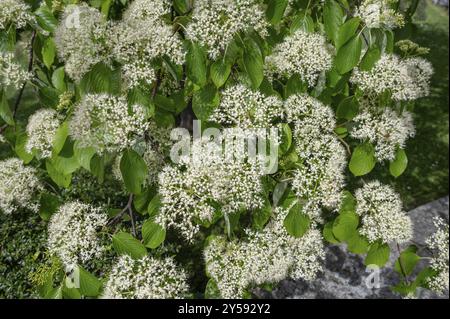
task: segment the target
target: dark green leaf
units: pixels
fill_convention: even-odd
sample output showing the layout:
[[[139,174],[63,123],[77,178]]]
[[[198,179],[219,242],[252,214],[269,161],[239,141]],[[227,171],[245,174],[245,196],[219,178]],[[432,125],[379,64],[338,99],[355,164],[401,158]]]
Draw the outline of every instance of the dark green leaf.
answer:
[[[186,56],[186,70],[188,78],[193,82],[199,86],[203,86],[206,82],[207,78],[207,65],[206,54],[203,48],[197,43],[189,42],[188,47],[188,52]]]
[[[361,57],[362,45],[362,41],[360,36],[355,36],[351,39],[338,50],[334,63],[335,63],[335,66],[339,73],[344,74],[352,70],[359,62]]]
[[[212,84],[208,84],[203,88],[199,91],[195,92],[193,98],[192,102],[192,106],[194,113],[198,119],[203,121],[207,120],[212,113],[219,104],[220,100],[218,92],[216,87]]]
[[[325,31],[329,39],[330,39],[336,44],[340,27],[343,23],[344,19],[344,12],[336,0],[326,0],[323,11],[323,16]]]
[[[266,16],[270,23],[274,25],[275,25],[279,24],[284,16],[284,13],[288,4],[288,0],[269,0],[268,7],[266,12]]]
[[[360,19],[358,18],[351,18],[351,19],[345,22],[339,29],[339,30],[336,43],[336,49],[338,50],[345,44],[353,37],[354,37],[358,28],[360,23]]]
[[[157,248],[165,239],[166,235],[166,230],[160,225],[156,223],[150,219],[149,219],[143,224],[142,229],[142,233],[143,241],[146,247],[153,249]]]
[[[121,159],[120,164],[120,168],[124,182],[125,186],[129,192],[136,194],[141,193],[143,183],[147,177],[148,173],[148,169],[146,163],[138,153],[133,150],[129,149],[124,152]]]
[[[375,46],[368,50],[361,61],[359,68],[364,71],[367,71],[371,70],[376,63],[380,58],[381,56],[381,50],[377,47]]]
[[[119,232],[112,237],[112,244],[114,249],[119,255],[126,254],[134,259],[138,259],[142,258],[147,255],[147,250],[144,245],[130,234],[125,232]]]
[[[220,58],[218,60],[214,62],[211,66],[210,73],[211,79],[213,82],[218,88],[225,84],[231,72],[231,65],[226,59]]]
[[[355,96],[351,96],[343,99],[339,104],[336,112],[336,116],[339,118],[348,120],[352,120],[358,113],[359,109],[359,105],[357,100]]]

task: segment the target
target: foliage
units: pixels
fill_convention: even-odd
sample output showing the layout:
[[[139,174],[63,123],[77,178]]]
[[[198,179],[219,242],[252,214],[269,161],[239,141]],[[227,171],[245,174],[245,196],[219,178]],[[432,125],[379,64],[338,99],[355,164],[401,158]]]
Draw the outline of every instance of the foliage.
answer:
[[[3,218],[12,223],[19,207],[38,213],[53,235],[48,237],[44,253],[40,244],[38,257],[46,259],[33,277],[37,292],[44,298],[125,297],[186,297],[188,292],[205,297],[248,297],[253,287],[289,278],[313,280],[321,268],[324,252],[320,232],[325,242],[346,244],[350,252],[365,255],[366,265],[384,266],[392,253],[390,247],[411,240],[412,226],[394,189],[377,181],[367,182],[363,179],[379,169],[389,181],[400,177],[414,161],[414,153],[408,153],[406,141],[414,135],[413,114],[416,101],[430,94],[431,64],[422,57],[428,50],[406,40],[401,30],[410,29],[418,1],[365,0],[361,1],[207,0],[6,1],[4,8],[16,9],[0,11],[0,84],[0,137],[22,164],[13,169],[6,159],[0,163],[0,200]],[[211,155],[196,154],[175,164],[169,157],[171,147],[170,130],[184,121],[188,113],[208,128],[282,128],[275,171],[263,174],[260,162],[247,159],[242,163],[225,163]],[[408,297],[419,287],[449,287],[442,283],[442,266],[423,270],[411,284],[410,277],[422,256],[411,246],[401,253],[396,268],[404,280],[392,289]],[[38,98],[42,109],[34,109],[26,124],[20,121],[27,93]],[[12,177],[31,171],[42,183],[34,188]],[[14,52],[28,47],[29,56],[14,60]],[[27,236],[46,237],[45,232],[33,229]],[[204,141],[193,141],[192,150],[202,150]],[[78,275],[78,287],[68,284],[74,273]],[[25,192],[35,197],[20,201]],[[125,269],[112,267],[116,259]],[[157,294],[160,286],[167,286],[165,293]]]

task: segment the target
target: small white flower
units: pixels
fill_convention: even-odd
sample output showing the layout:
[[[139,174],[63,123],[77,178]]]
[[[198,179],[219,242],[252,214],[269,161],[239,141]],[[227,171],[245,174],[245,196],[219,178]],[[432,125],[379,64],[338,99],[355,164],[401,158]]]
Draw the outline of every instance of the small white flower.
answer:
[[[367,94],[373,94],[380,95],[387,91],[392,94],[392,99],[399,101],[405,101],[414,100],[429,95],[430,87],[430,80],[433,73],[433,67],[429,62],[422,58],[409,58],[402,60],[398,56],[390,54],[384,54],[376,63],[370,71],[362,71],[355,67],[350,81],[355,84]]]
[[[350,132],[350,136],[357,139],[365,141],[370,141],[375,147],[375,155],[378,161],[390,160],[394,160],[396,152],[399,148],[404,149],[407,140],[415,135],[415,128],[413,122],[412,113],[405,111],[400,115],[388,107],[380,114],[371,109],[365,109],[353,119],[354,125]]]
[[[359,233],[366,236],[370,243],[379,240],[387,244],[395,241],[401,243],[409,241],[412,237],[412,223],[410,217],[403,211],[402,204],[400,197],[390,186],[381,184],[378,180],[366,184],[355,192],[355,196],[357,201],[356,213],[361,216],[361,220],[362,226]]]
[[[430,264],[432,269],[436,271],[437,275],[430,278],[427,283],[432,290],[438,293],[443,293],[449,290],[449,224],[440,218],[434,217],[434,223],[436,228],[436,232],[426,240],[427,246],[434,252],[434,256],[431,260]]]
[[[107,24],[100,11],[91,7],[84,2],[79,5],[68,5],[65,9],[60,22],[55,32],[55,42],[60,60],[65,62],[65,71],[73,80],[78,81],[96,64],[108,60],[108,50],[106,46]]]
[[[187,281],[187,275],[184,270],[178,267],[172,258],[158,259],[152,257],[146,256],[138,260],[132,259],[129,255],[124,255],[119,258],[116,264],[112,269],[105,287],[102,298],[107,299],[172,299],[187,298],[189,287]]]
[[[102,227],[106,225],[108,218],[101,208],[94,207],[88,204],[85,204],[78,201],[69,202],[61,206],[58,210],[51,218],[48,227],[48,238],[47,245],[50,252],[58,257],[67,268],[72,268],[79,264],[83,264],[94,258],[100,258],[104,249],[99,243],[97,231]]]
[[[32,74],[26,70],[20,65],[16,62],[13,53],[8,53],[0,52],[0,84],[5,87],[12,87],[16,89],[21,88],[22,84],[32,78]]]
[[[34,21],[34,17],[31,13],[31,7],[22,0],[2,0],[0,4],[0,30],[4,30],[12,23],[17,29],[21,29],[25,27],[27,23]]]
[[[403,15],[399,13],[392,9],[391,5],[397,3],[399,0],[364,0],[360,6],[356,10],[354,16],[360,18],[368,28],[377,28],[394,29],[398,27],[402,27],[404,24],[404,19]]]
[[[41,158],[47,158],[51,156],[53,144],[57,129],[59,128],[60,123],[57,112],[52,109],[41,109],[34,113],[29,119],[26,130],[28,138],[25,148],[27,152],[31,154],[35,151],[39,154]]]
[[[135,144],[136,140],[143,135],[148,126],[146,122],[146,111],[144,107],[140,105],[134,105],[129,109],[126,98],[103,94],[89,94],[84,96],[80,103],[76,105],[73,116],[70,122],[70,134],[74,139],[79,141],[81,146],[90,147],[94,147],[98,153],[120,151]]]
[[[42,190],[42,185],[36,175],[37,171],[32,167],[24,166],[23,162],[16,158],[11,158],[6,160],[0,161],[0,210],[6,214],[10,214],[19,208],[25,208],[37,212],[39,208],[37,201],[33,198],[37,191]]]
[[[299,75],[303,81],[311,87],[316,84],[320,74],[330,69],[332,65],[332,56],[328,47],[324,36],[316,33],[309,33],[302,30],[297,30],[293,35],[289,36],[281,43],[275,47],[272,54],[266,58],[266,62],[267,68],[266,73],[269,75],[276,73],[282,76],[289,77],[295,74]]]
[[[245,290],[254,286],[266,283],[275,283],[287,278],[309,280],[313,280],[321,270],[325,254],[323,248],[323,243],[320,232],[315,229],[311,229],[301,238],[292,237],[286,231],[283,222],[289,211],[277,207],[274,212],[274,217],[262,231],[258,232],[246,229],[247,238],[240,241],[229,242],[225,237],[214,237],[205,250],[204,255],[207,273],[216,281],[222,298],[242,298]]]
[[[195,0],[192,16],[192,21],[186,26],[186,35],[188,39],[199,43],[207,48],[210,58],[214,60],[218,58],[220,54],[226,51],[228,46],[232,41],[237,33],[254,30],[262,36],[267,34],[266,29],[268,25],[265,19],[265,14],[264,7],[256,0]]]

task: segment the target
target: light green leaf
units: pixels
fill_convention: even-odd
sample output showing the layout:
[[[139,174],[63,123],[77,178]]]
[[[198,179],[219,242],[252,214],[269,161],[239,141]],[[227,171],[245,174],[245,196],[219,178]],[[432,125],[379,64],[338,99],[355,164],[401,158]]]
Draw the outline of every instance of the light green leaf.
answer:
[[[212,84],[208,84],[203,88],[199,91],[195,92],[193,97],[192,104],[193,111],[196,116],[199,120],[206,121],[212,113],[217,107],[219,105],[220,101],[219,95],[216,87]]]
[[[9,105],[6,95],[3,90],[0,90],[0,117],[9,125],[14,125],[13,113],[12,112]]]
[[[266,12],[266,16],[270,23],[274,25],[275,25],[279,24],[284,16],[284,13],[288,4],[288,0],[269,0],[268,7]]]
[[[72,176],[71,174],[64,174],[56,169],[55,167],[50,160],[46,160],[46,169],[49,176],[57,185],[64,188],[68,188],[69,187],[71,182]]]
[[[367,239],[359,234],[358,232],[354,232],[354,233],[351,237],[347,239],[347,247],[350,252],[356,254],[366,254],[369,248],[369,243]]]
[[[222,299],[221,295],[220,294],[220,290],[218,289],[217,284],[213,279],[209,279],[206,286],[205,291],[205,299]]]
[[[218,60],[214,62],[211,66],[210,73],[211,79],[216,86],[218,88],[224,85],[228,78],[231,72],[231,65],[226,59],[220,58]]]
[[[78,267],[79,273],[79,283],[80,285],[79,290],[82,295],[89,297],[95,297],[99,295],[102,284],[100,280],[80,266]]]
[[[153,249],[157,248],[165,239],[166,235],[166,230],[160,225],[156,223],[150,219],[146,220],[142,227],[142,233],[143,241],[146,247]]]
[[[334,63],[336,68],[340,74],[344,74],[352,70],[359,62],[361,57],[362,45],[362,41],[360,36],[355,36],[351,39],[338,50]]]
[[[334,235],[332,230],[333,228],[333,221],[330,221],[324,225],[323,234],[324,239],[328,242],[334,244],[340,243],[339,242],[339,241]]]
[[[54,155],[58,155],[62,150],[66,142],[67,138],[69,134],[69,127],[68,122],[63,122],[57,130],[54,137],[53,142],[53,150],[52,154]]]
[[[366,266],[371,265],[376,265],[380,267],[382,267],[386,264],[389,259],[390,253],[390,249],[388,245],[386,244],[382,244],[377,242],[372,244],[371,244],[365,260],[365,264]]]
[[[50,37],[46,39],[42,48],[42,53],[43,61],[48,70],[49,69],[50,69],[54,62],[56,54],[56,46],[54,40]]]
[[[376,162],[375,154],[375,150],[373,146],[369,143],[368,143],[357,146],[353,152],[349,165],[349,168],[353,175],[358,176],[362,176],[367,174],[371,172],[375,166]]]
[[[157,215],[161,206],[161,196],[158,194],[153,197],[148,206],[147,211],[150,217],[152,217],[152,218]]]
[[[344,12],[336,0],[326,0],[323,11],[323,16],[325,31],[328,37],[328,38],[332,40],[334,44],[336,44],[340,27],[343,23],[344,19]]]
[[[26,164],[30,163],[34,157],[34,155],[27,152],[25,147],[26,147],[27,142],[28,138],[26,132],[21,132],[17,134],[15,143],[15,151],[19,158]]]
[[[345,22],[339,29],[339,30],[336,43],[336,50],[338,50],[345,44],[353,37],[354,37],[360,23],[360,19],[358,18],[351,18],[351,19]]]
[[[253,89],[259,88],[264,78],[264,65],[263,60],[260,49],[254,41],[250,41],[246,44],[243,59],[244,66],[246,73],[250,79]]]
[[[343,212],[336,218],[333,224],[333,234],[340,242],[346,241],[352,237],[355,233],[359,224],[359,217],[356,213],[352,212]]]
[[[302,213],[301,209],[299,205],[295,205],[290,211],[286,217],[284,221],[284,225],[288,233],[292,236],[298,238],[302,237],[307,231],[310,227],[310,220],[308,216]]]
[[[140,155],[133,150],[129,149],[124,152],[121,159],[120,164],[120,168],[124,182],[125,186],[129,192],[136,194],[141,193],[143,183],[147,177],[148,173],[148,169],[146,164]]]
[[[53,85],[57,90],[61,92],[65,92],[67,90],[67,86],[65,82],[65,74],[64,67],[58,67],[52,74],[52,83]]]
[[[406,169],[408,164],[408,159],[405,151],[404,150],[399,148],[396,153],[394,160],[390,163],[389,170],[392,176],[396,177],[396,178],[403,174],[403,173]]]
[[[417,246],[411,245],[401,253],[399,257],[396,261],[394,267],[397,272],[403,275],[409,276],[413,271],[415,267],[420,260],[422,258],[416,254],[417,250]]]
[[[115,95],[120,94],[121,80],[121,74],[120,69],[112,70],[110,67],[103,63],[98,63],[88,72],[86,73],[80,81],[79,86],[82,95],[89,93],[109,93]]]
[[[186,56],[186,72],[189,79],[196,84],[201,87],[206,84],[207,76],[207,65],[206,54],[203,48],[197,43],[189,42],[188,47],[188,52]]]
[[[119,255],[126,254],[134,259],[138,259],[142,258],[147,255],[147,250],[144,245],[130,234],[125,232],[120,232],[112,236],[112,244],[114,249]]]

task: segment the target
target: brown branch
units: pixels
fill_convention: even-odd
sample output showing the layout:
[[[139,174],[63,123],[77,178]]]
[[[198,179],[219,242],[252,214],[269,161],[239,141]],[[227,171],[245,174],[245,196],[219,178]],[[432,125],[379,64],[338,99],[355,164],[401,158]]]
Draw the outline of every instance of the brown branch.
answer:
[[[30,45],[29,56],[28,72],[31,72],[33,68],[34,57],[33,48],[36,36],[36,31],[33,31],[33,32]],[[27,82],[24,82],[19,92],[19,94],[16,100],[13,111],[13,119],[15,119],[17,114],[18,109],[23,95],[24,90],[26,86]]]
[[[132,229],[132,233],[135,238],[137,234],[132,205],[133,205],[133,194],[130,194],[129,197],[127,204],[121,211],[120,213],[119,213],[110,220],[107,225],[110,226],[114,225],[119,222],[126,213],[128,213],[130,217],[131,221]]]

